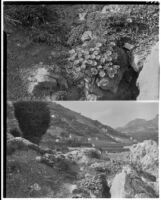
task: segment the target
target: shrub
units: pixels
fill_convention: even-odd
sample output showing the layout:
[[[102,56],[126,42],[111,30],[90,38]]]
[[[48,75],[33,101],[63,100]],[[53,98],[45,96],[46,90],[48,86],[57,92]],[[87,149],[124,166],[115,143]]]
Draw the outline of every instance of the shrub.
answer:
[[[22,132],[24,138],[25,138],[32,142],[37,143],[41,140],[41,137],[45,134],[47,129],[48,129],[50,122],[50,112],[45,102],[25,102],[21,101],[23,102],[18,102],[14,103],[15,112],[15,116],[17,119],[19,123],[19,126]]]

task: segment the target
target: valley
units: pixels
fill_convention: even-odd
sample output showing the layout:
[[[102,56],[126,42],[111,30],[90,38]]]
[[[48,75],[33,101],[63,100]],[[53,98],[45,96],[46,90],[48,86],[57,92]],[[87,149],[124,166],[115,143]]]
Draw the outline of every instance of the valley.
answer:
[[[118,131],[107,125],[103,124],[96,120],[93,120],[81,114],[64,107],[57,103],[48,102],[24,101],[18,102],[8,102],[7,117],[7,161],[6,165],[7,169],[6,178],[6,197],[46,197],[57,198],[61,197],[78,198],[91,198],[96,197],[101,198],[126,197],[158,197],[158,146],[156,142],[151,139],[137,142],[131,139],[131,137]],[[116,183],[118,182],[117,177],[122,179],[123,184],[118,186]],[[141,154],[143,150],[146,154]]]

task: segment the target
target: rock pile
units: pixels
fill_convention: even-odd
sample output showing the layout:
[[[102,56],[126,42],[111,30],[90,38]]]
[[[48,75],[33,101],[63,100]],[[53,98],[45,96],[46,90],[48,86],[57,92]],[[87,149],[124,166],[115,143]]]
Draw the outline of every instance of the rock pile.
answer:
[[[159,159],[159,155],[158,144],[154,141],[151,140],[147,140],[141,143],[135,144],[134,145],[130,147],[130,155],[131,163],[136,166],[137,169],[140,170],[147,172],[157,177],[158,177],[158,173]]]

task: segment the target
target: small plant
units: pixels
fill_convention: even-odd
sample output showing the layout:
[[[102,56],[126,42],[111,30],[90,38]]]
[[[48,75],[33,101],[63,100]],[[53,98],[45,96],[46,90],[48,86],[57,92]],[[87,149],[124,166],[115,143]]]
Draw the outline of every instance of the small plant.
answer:
[[[115,77],[119,72],[120,66],[116,64],[117,58],[118,57],[117,53],[115,49],[116,44],[113,42],[108,41],[110,42],[109,43],[100,41],[101,40],[98,40],[94,39],[84,43],[80,46],[76,47],[76,48],[69,51],[69,59],[68,57],[69,64],[67,67],[67,72],[73,75],[73,79],[79,79],[83,78],[85,80],[91,81],[91,78],[95,80],[98,87],[100,87],[104,89],[108,88],[109,83],[111,79],[115,78]]]

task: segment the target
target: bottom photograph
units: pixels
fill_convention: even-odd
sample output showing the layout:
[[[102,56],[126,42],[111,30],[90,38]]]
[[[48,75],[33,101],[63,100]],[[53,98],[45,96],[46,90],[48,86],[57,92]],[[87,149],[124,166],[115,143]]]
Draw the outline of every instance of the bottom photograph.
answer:
[[[11,198],[159,198],[159,176],[158,123],[159,103],[153,103],[131,102],[126,101],[122,102],[115,101],[101,102],[62,101],[58,102],[28,101],[17,101],[15,102],[7,101],[6,138],[4,157],[5,164],[4,185],[5,190],[4,197]]]

